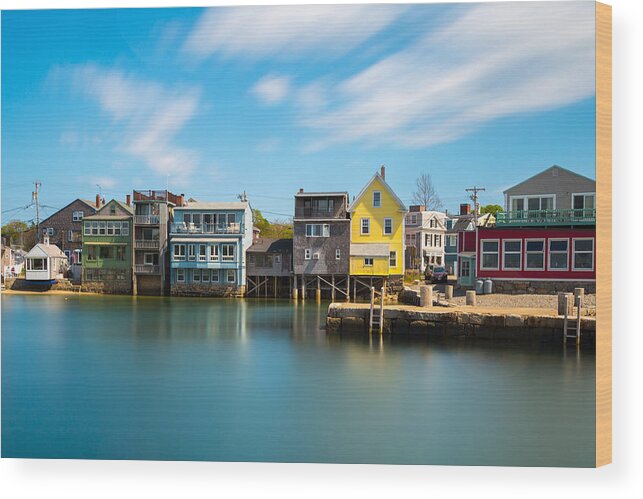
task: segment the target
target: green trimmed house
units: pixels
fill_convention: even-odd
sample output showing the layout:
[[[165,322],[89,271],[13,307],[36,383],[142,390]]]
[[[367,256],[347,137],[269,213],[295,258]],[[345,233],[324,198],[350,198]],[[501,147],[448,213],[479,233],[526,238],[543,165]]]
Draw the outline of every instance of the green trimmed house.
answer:
[[[82,290],[105,293],[128,294],[132,292],[132,257],[133,251],[132,226],[133,208],[127,204],[113,199],[102,207],[93,215],[84,218],[82,236],[83,243],[82,260]]]

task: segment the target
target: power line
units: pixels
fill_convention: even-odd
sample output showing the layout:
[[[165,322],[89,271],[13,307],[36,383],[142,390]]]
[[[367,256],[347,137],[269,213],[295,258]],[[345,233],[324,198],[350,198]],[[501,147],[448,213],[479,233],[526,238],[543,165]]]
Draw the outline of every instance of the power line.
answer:
[[[474,193],[470,197],[474,203],[474,216],[475,238],[475,242],[476,246],[475,253],[475,265],[474,274],[477,278],[477,271],[479,258],[478,251],[479,240],[478,233],[478,192],[485,191],[485,188],[474,186],[475,187],[465,189],[466,192],[470,192]]]

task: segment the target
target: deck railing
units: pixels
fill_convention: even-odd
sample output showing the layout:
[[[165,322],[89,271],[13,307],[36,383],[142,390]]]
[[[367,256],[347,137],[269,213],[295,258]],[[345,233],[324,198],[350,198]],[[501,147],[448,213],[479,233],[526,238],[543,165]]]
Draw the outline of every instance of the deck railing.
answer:
[[[135,271],[137,274],[141,274],[156,275],[160,274],[160,266],[158,265],[137,265],[139,264],[135,265]]]
[[[496,214],[496,226],[518,226],[575,225],[595,225],[596,221],[596,209],[567,209],[565,210],[526,210],[503,212]]]
[[[134,215],[134,223],[137,225],[156,225],[160,224],[160,215]]]
[[[327,210],[301,207],[295,207],[295,218],[313,218],[311,219],[319,218],[324,219],[345,218],[345,211],[340,207],[335,209],[331,211]]]
[[[241,234],[241,226],[239,223],[225,224],[211,224],[203,223],[205,224],[183,223],[173,223],[170,230],[172,234]]]
[[[133,197],[134,201],[155,201],[168,202],[173,204],[177,206],[181,206],[181,197],[170,192],[166,190],[133,190]]]
[[[135,249],[159,249],[159,240],[135,240]]]

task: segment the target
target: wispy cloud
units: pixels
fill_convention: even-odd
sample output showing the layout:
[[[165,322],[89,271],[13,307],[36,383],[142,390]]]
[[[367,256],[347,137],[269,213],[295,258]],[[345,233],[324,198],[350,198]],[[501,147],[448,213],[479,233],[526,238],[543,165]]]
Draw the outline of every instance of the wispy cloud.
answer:
[[[317,56],[321,48],[326,56],[333,56],[350,51],[389,25],[405,10],[405,6],[395,5],[347,5],[339,7],[332,5],[304,5],[300,6],[272,6],[210,9],[204,13],[182,47],[187,53],[203,58],[216,54],[224,57],[241,56],[256,58],[282,56],[289,59],[314,52]]]
[[[94,100],[102,111],[111,118],[119,132],[119,150],[140,159],[153,171],[160,174],[167,174],[177,171],[187,173],[194,169],[200,160],[196,151],[176,145],[176,137],[197,113],[200,97],[200,89],[193,87],[179,88],[169,87],[159,83],[140,79],[117,69],[105,68],[92,64],[71,66],[58,66],[54,68],[51,75],[56,81],[68,83],[77,91]],[[74,137],[66,137],[67,142]]]
[[[310,149],[321,149],[333,144],[354,142],[388,144],[406,147],[424,147],[455,140],[492,120],[521,113],[545,111],[594,95],[594,11],[592,3],[582,2],[551,3],[544,9],[542,4],[521,2],[462,6],[462,14],[448,25],[428,34],[396,53],[345,79],[309,85],[299,89],[300,114],[302,123],[320,133],[320,138],[310,145]],[[307,103],[314,102],[314,111]]]
[[[290,78],[288,77],[275,75],[267,75],[259,80],[253,87],[251,90],[252,94],[263,103],[269,105],[276,104],[284,100],[288,94],[290,89]]]

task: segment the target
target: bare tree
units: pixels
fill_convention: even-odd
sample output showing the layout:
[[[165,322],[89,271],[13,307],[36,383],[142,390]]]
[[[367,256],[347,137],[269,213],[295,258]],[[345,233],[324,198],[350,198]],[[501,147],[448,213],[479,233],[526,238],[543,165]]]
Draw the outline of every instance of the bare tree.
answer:
[[[435,190],[430,174],[425,173],[416,179],[416,190],[413,194],[412,200],[414,204],[418,204],[426,207],[427,210],[438,210],[442,207],[442,203]]]

